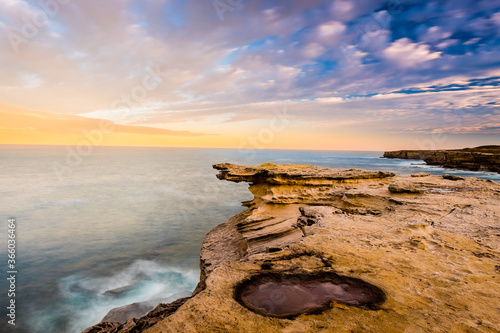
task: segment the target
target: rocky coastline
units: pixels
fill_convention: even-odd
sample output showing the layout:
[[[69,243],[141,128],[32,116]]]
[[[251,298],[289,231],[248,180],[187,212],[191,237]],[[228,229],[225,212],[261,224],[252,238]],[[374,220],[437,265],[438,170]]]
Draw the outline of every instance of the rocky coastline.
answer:
[[[389,151],[384,153],[383,157],[390,158],[424,160],[429,165],[435,165],[450,168],[477,171],[488,171],[500,173],[500,146],[493,145],[489,146],[483,146],[474,148],[470,148],[450,150],[411,150]]]
[[[447,178],[425,174],[401,175],[381,171],[335,170],[303,165],[282,165],[268,164],[250,167],[225,163],[214,165],[219,179],[234,182],[247,182],[255,199],[242,203],[248,209],[216,227],[205,236],[200,253],[201,280],[192,295],[167,304],[160,304],[141,319],[130,318],[125,322],[103,322],[86,330],[85,333],[164,332],[458,332],[496,332],[500,324],[500,224],[500,183],[475,178]]]

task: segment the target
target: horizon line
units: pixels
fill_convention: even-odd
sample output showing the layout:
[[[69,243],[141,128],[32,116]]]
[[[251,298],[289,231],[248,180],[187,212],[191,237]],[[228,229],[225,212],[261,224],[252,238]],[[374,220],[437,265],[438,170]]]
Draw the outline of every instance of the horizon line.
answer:
[[[369,152],[375,152],[398,151],[402,150],[423,151],[428,151],[425,149],[408,149],[386,150],[374,150],[352,149],[312,149],[310,148],[306,149],[284,148],[249,148],[227,147],[210,147],[188,146],[158,146],[136,145],[92,145],[92,147],[115,148],[175,148],[180,149],[184,148],[193,149],[215,149],[238,150],[250,151],[254,150],[258,151],[275,150],[306,151],[346,151]],[[78,146],[78,144],[10,144],[6,144],[0,143],[0,147],[5,146],[23,146],[28,147],[32,146],[39,147],[71,147]],[[475,147],[464,147],[462,148],[437,148],[431,150],[450,150],[454,149],[477,148]],[[491,146],[489,145],[481,145],[477,147],[486,146]]]

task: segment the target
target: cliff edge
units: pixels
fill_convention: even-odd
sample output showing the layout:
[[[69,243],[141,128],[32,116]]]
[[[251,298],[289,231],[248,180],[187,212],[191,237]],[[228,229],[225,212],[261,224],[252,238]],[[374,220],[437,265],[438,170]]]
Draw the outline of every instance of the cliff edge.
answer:
[[[125,323],[102,323],[90,328],[85,332],[395,332],[497,332],[500,325],[500,183],[475,178],[449,179],[424,174],[406,175],[358,170],[334,170],[308,166],[266,164],[256,167],[217,163],[218,179],[236,182],[247,182],[255,199],[243,203],[248,209],[211,230],[204,239],[200,255],[201,281],[193,295],[168,304],[161,304],[146,316],[138,319],[131,318]]]
[[[430,165],[438,165],[443,167],[476,171],[490,171],[500,173],[500,146],[493,145],[489,146],[484,146],[473,148],[469,148],[453,150],[405,150],[384,152],[383,158],[413,159],[423,160]]]

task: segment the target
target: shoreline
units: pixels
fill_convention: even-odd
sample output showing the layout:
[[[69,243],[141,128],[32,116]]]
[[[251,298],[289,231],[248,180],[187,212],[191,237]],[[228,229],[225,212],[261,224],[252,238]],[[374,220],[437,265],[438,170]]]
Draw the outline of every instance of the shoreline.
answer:
[[[326,329],[344,331],[362,327],[369,332],[391,328],[400,330],[413,329],[432,331],[437,328],[453,331],[467,329],[487,332],[500,324],[492,309],[485,307],[468,308],[467,304],[493,304],[500,296],[500,278],[500,268],[495,263],[500,254],[500,239],[495,233],[499,215],[500,187],[498,183],[476,178],[452,179],[424,174],[408,175],[358,170],[335,170],[308,166],[278,165],[268,163],[258,167],[248,167],[229,164],[214,165],[220,180],[249,183],[255,199],[242,203],[248,209],[212,229],[205,237],[200,253],[201,280],[192,296],[167,304],[160,304],[146,316],[139,319],[130,319],[125,323],[100,323],[84,332],[138,332],[191,331],[208,332],[218,328],[228,331],[273,332],[293,329],[310,330],[312,321]],[[271,314],[258,313],[238,302],[237,290],[242,282],[264,273],[273,273],[282,277],[297,274],[310,284],[320,274],[332,274],[362,281],[382,290],[386,298],[376,309],[365,309],[337,301],[309,315],[307,310],[293,318],[276,318]],[[283,301],[283,295],[271,295],[264,301],[275,305]]]

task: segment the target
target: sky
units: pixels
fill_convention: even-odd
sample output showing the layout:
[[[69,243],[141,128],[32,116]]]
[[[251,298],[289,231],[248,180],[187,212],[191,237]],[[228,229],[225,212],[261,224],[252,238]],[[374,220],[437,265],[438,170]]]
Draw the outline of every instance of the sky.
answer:
[[[140,0],[0,0],[0,144],[48,144],[75,145],[87,142],[94,145],[212,147],[251,149],[381,150],[458,148],[500,143],[500,0],[462,0],[440,1],[398,0],[388,1],[368,0]]]

